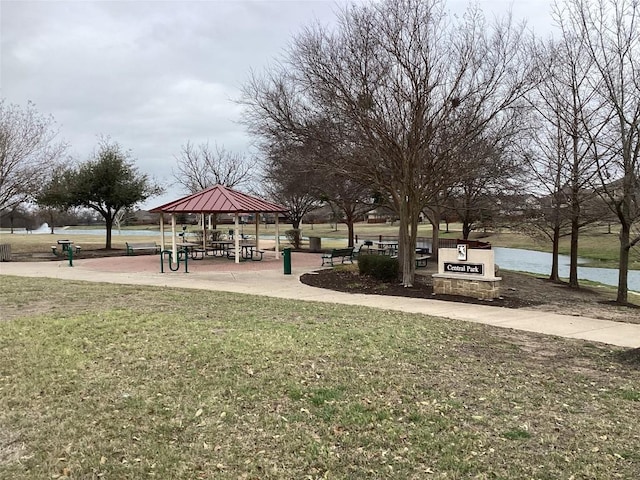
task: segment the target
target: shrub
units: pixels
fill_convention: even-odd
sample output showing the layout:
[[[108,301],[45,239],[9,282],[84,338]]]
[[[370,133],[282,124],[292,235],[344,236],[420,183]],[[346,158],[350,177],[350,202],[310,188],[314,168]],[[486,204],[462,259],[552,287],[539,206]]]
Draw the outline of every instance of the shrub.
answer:
[[[388,282],[396,280],[399,274],[399,263],[397,259],[382,255],[365,255],[367,254],[358,256],[358,266],[360,274],[371,276],[382,281]]]
[[[301,230],[299,229],[290,229],[285,232],[286,237],[289,242],[293,247],[295,249],[299,249],[301,245]]]

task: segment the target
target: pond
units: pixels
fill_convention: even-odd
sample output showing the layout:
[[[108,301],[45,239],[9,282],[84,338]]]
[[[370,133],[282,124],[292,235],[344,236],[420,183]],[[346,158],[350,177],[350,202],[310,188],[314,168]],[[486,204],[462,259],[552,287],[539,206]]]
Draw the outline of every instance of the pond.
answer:
[[[54,234],[59,235],[88,235],[105,236],[107,231],[103,228],[85,229],[77,229],[66,227],[55,227]],[[122,230],[120,231],[116,228],[112,228],[112,236],[124,235],[145,236],[159,236],[159,230]],[[24,233],[39,234],[50,234],[50,228],[46,222],[37,229],[28,232],[23,229],[15,229],[16,234]],[[170,228],[165,234],[170,234]]]
[[[508,270],[520,271],[545,275],[549,275],[552,262],[552,254],[548,253],[521,249],[498,247],[494,247],[495,255],[495,263],[501,268]],[[617,287],[619,270],[617,269],[590,267],[582,267],[578,266],[578,278],[582,280],[589,280]],[[628,276],[628,285],[629,289],[640,293],[640,271],[636,270],[631,270]],[[570,257],[565,255],[559,255],[559,274],[561,278],[569,278],[569,271]],[[586,263],[585,259],[579,259],[579,263]]]

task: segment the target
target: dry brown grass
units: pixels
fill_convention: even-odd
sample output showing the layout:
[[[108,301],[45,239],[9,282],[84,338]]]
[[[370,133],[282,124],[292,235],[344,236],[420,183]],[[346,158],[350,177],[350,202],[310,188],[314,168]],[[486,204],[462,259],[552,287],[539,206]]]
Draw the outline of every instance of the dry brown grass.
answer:
[[[0,477],[16,479],[49,478],[280,478],[505,478],[638,478],[640,474],[640,436],[636,427],[640,399],[640,353],[583,342],[388,311],[213,292],[112,285],[0,276],[0,302],[3,314],[0,359]]]

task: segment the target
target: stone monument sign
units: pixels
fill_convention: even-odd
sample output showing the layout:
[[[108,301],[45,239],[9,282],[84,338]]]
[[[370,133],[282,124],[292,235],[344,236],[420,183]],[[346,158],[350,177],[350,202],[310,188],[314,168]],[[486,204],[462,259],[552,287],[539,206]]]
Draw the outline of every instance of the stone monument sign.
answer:
[[[481,299],[493,299],[500,297],[500,289],[501,277],[495,277],[495,268],[494,251],[490,249],[478,249],[470,248],[465,244],[458,244],[456,248],[439,248],[438,253],[438,273],[433,275],[435,294],[445,294],[458,295]]]

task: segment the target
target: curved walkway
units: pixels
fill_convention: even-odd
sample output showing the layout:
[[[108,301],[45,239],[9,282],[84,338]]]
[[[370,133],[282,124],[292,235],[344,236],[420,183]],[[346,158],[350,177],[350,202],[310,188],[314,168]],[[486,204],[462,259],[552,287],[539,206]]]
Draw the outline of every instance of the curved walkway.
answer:
[[[415,313],[486,324],[495,326],[604,343],[623,347],[640,348],[640,325],[521,309],[510,309],[433,300],[336,292],[317,288],[302,284],[299,280],[299,275],[318,269],[321,263],[319,254],[293,252],[292,257],[292,275],[284,275],[282,260],[276,259],[267,252],[265,260],[258,262],[249,261],[236,264],[232,261],[220,258],[188,262],[189,274],[183,271],[171,272],[160,273],[159,256],[110,257],[106,258],[74,260],[74,266],[70,267],[67,262],[16,262],[0,263],[0,274],[137,285],[145,285],[223,291],[291,299],[356,305]]]

